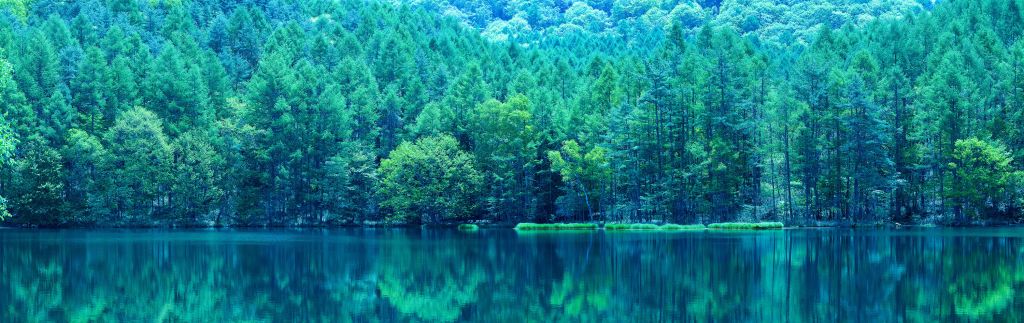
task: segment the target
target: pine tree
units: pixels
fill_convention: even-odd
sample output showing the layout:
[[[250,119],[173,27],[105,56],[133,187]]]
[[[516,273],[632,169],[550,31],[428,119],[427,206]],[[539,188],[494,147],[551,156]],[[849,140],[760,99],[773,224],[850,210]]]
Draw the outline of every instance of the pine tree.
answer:
[[[213,120],[213,114],[209,106],[209,92],[201,68],[197,65],[186,61],[182,53],[174,46],[166,46],[150,65],[146,77],[143,82],[144,104],[152,108],[154,112],[161,117],[166,119],[168,132],[172,135],[177,135],[191,129],[206,127]]]
[[[79,64],[77,76],[71,82],[71,90],[74,95],[72,101],[73,106],[77,109],[83,125],[89,132],[94,133],[105,128],[106,124],[116,118],[115,109],[109,109],[106,100],[120,96],[120,92],[108,91],[109,84],[107,82],[109,73],[107,63],[102,50],[96,47],[91,47],[86,50],[85,56]],[[114,96],[107,96],[114,93]]]
[[[15,76],[29,103],[34,105],[43,101],[59,88],[61,81],[58,56],[57,51],[46,34],[38,30],[23,38],[17,56],[18,60],[13,62],[19,72]]]

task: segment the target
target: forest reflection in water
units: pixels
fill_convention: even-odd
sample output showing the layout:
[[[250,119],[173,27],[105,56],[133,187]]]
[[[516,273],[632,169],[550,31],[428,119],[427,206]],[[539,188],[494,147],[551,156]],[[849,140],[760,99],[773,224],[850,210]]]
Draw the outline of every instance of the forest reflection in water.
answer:
[[[1024,229],[996,229],[915,229],[893,230],[803,229],[763,232],[628,233],[616,232],[518,234],[510,229],[486,229],[471,233],[440,229],[224,230],[37,230],[0,229],[0,322],[60,321],[330,321],[334,322],[417,321],[555,322],[560,321],[662,322],[681,321],[928,321],[939,320],[1024,321],[1024,297],[1015,293],[1024,286]]]

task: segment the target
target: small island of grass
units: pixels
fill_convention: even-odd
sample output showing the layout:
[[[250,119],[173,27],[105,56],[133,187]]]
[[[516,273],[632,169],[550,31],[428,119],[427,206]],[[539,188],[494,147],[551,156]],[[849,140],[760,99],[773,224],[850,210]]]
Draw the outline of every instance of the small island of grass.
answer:
[[[649,223],[609,223],[604,225],[604,229],[610,231],[688,231],[703,230],[707,228],[701,224],[679,225],[681,224],[668,224],[660,225]]]
[[[458,230],[463,231],[475,231],[479,229],[479,226],[475,224],[463,223],[465,224],[459,224],[458,226]]]
[[[604,225],[604,230],[611,230],[615,231],[622,230],[658,230],[659,226],[655,224],[647,223],[609,223]]]
[[[777,229],[781,229],[785,226],[780,222],[758,222],[754,223],[738,222],[727,222],[725,223],[715,223],[708,225],[708,229],[723,230],[754,230]]]
[[[660,225],[659,230],[666,231],[693,231],[704,230],[707,228],[702,224],[691,224],[687,225],[673,224],[665,224],[661,226]]]
[[[515,230],[524,231],[538,231],[561,230],[594,230],[598,229],[598,225],[593,223],[519,223],[514,228]]]

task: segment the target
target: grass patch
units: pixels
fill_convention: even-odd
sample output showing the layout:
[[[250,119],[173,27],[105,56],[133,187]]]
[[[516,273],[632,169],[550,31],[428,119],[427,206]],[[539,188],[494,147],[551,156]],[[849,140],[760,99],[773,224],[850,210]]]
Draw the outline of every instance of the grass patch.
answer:
[[[679,224],[666,224],[659,226],[655,224],[645,223],[611,223],[605,224],[604,229],[611,231],[686,231],[703,230],[707,228],[702,224],[681,225]]]
[[[479,226],[475,224],[459,224],[458,226],[458,230],[463,231],[475,231],[479,229]]]
[[[604,225],[604,230],[656,230],[659,228],[656,224],[642,223],[609,223]]]
[[[708,225],[708,229],[727,230],[753,230],[776,229],[781,229],[785,226],[780,222],[764,222],[752,223],[730,222],[724,223],[715,223]]]
[[[702,224],[691,224],[687,225],[673,224],[666,224],[659,227],[658,230],[669,231],[691,231],[704,230],[707,228]]]
[[[598,229],[598,225],[593,223],[551,223],[547,224],[529,223],[520,223],[515,226],[514,230],[529,231],[561,230],[594,230]]]

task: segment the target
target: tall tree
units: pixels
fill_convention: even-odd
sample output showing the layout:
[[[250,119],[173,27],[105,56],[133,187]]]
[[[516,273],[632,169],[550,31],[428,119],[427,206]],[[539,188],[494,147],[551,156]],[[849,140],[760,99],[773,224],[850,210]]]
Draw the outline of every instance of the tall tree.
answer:
[[[538,141],[530,110],[530,102],[524,95],[516,95],[503,103],[492,99],[478,106],[471,127],[476,158],[489,184],[489,191],[485,193],[484,201],[489,212],[499,221],[504,221],[534,217],[536,210],[536,202],[533,190]]]
[[[585,214],[587,220],[593,221],[599,205],[595,205],[600,199],[600,186],[604,184],[609,174],[608,164],[605,148],[595,147],[586,152],[575,140],[564,141],[560,150],[547,152],[547,156],[551,163],[552,170],[560,174],[564,183],[568,183],[566,195],[561,198],[562,210],[568,216],[575,217],[576,214]],[[578,212],[580,202],[582,202],[582,212]],[[576,199],[582,197],[582,201]]]
[[[110,176],[105,199],[116,221],[123,223],[143,223],[148,219],[163,216],[168,206],[168,195],[173,157],[170,142],[165,134],[161,120],[156,114],[141,107],[137,107],[122,113],[104,135],[104,139],[108,144],[110,156],[104,166],[105,172]]]
[[[10,164],[13,154],[15,146],[15,140],[13,132],[2,115],[0,115],[0,170],[6,169],[6,165]],[[0,221],[10,216],[7,207],[6,199],[0,194]],[[5,187],[4,182],[0,180],[0,192]]]

